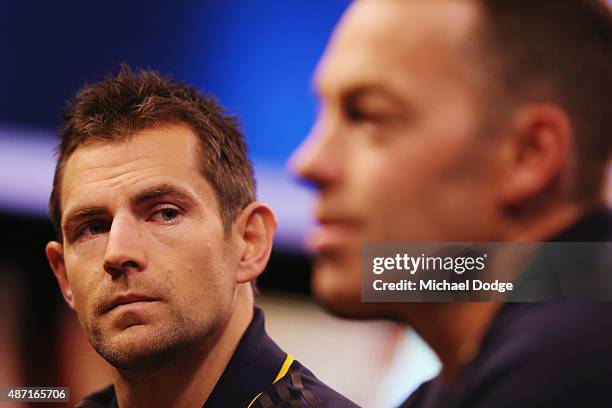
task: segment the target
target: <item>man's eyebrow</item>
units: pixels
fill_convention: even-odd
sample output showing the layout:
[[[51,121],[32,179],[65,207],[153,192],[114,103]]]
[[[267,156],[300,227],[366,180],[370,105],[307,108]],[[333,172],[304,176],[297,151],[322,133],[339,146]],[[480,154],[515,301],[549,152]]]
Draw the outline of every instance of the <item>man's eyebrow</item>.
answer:
[[[169,184],[162,184],[154,186],[145,189],[136,194],[130,201],[132,206],[137,206],[156,199],[166,196],[172,197],[186,204],[195,204],[195,201],[191,194],[179,187]]]
[[[395,103],[400,106],[404,106],[407,105],[406,101],[387,88],[383,86],[377,85],[363,85],[352,88],[344,94],[343,99],[346,100],[356,100],[367,97],[372,96],[377,96],[385,98]]]
[[[313,93],[320,99],[336,93],[344,102],[349,101],[354,101],[372,96],[382,97],[392,102],[400,107],[412,109],[411,104],[399,95],[391,88],[379,83],[359,82],[345,86],[338,86],[338,84],[334,84],[330,86],[324,81],[320,79],[314,79],[312,85]]]
[[[174,198],[186,205],[195,204],[195,201],[189,193],[178,187],[168,184],[159,184],[145,189],[136,194],[130,201],[131,206],[138,206],[161,197],[169,196]],[[103,206],[97,206],[83,205],[67,211],[62,223],[62,227],[75,223],[81,219],[108,214],[109,212],[107,208]]]
[[[62,227],[76,222],[81,219],[96,216],[107,214],[108,210],[104,207],[100,206],[91,206],[86,205],[82,206],[79,206],[67,212],[67,214],[62,223]]]

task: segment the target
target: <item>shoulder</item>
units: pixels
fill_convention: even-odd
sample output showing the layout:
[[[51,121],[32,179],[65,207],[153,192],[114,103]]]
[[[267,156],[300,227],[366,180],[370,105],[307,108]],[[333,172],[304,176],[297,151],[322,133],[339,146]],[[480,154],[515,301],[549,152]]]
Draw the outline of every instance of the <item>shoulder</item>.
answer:
[[[459,399],[465,402],[464,406],[483,407],[494,406],[499,407],[524,405],[555,406],[562,407],[589,404],[612,406],[612,334],[612,303],[585,303],[557,302],[559,303],[506,305],[506,309],[500,315],[485,339],[482,352],[464,372]]]
[[[440,380],[439,376],[420,385],[398,408],[420,408],[435,407],[435,400],[441,403],[440,405],[450,405],[450,400],[444,401],[440,401],[449,396],[444,392],[440,395],[440,387],[436,387],[436,383]],[[432,401],[432,398],[436,399]]]
[[[258,397],[252,407],[273,407],[344,408],[358,408],[358,406],[320,381],[315,375],[297,361],[294,361],[289,370],[282,378],[273,384]]]
[[[560,302],[558,303],[542,303],[506,304],[491,326],[483,342],[481,352],[465,369],[453,391],[438,377],[425,383],[402,404],[401,408],[447,406],[478,408],[536,407],[612,406],[612,307],[612,303],[582,303]]]
[[[113,384],[106,387],[94,393],[89,395],[75,405],[75,408],[117,408]]]

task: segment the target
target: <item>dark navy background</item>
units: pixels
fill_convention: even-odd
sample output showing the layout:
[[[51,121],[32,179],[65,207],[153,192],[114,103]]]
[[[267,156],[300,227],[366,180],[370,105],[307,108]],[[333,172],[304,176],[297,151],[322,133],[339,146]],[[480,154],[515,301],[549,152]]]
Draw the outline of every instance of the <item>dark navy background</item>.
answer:
[[[116,71],[121,61],[137,67],[149,67],[174,76],[218,96],[222,103],[241,118],[253,156],[282,164],[310,128],[314,116],[315,102],[310,90],[311,75],[328,37],[349,0],[308,1],[304,0],[234,1],[180,1],[156,0],[141,2],[111,0],[102,2],[24,0],[16,2],[4,2],[0,8],[0,124],[21,125],[53,130],[59,125],[59,115],[65,100],[85,82],[97,80],[108,71]]]

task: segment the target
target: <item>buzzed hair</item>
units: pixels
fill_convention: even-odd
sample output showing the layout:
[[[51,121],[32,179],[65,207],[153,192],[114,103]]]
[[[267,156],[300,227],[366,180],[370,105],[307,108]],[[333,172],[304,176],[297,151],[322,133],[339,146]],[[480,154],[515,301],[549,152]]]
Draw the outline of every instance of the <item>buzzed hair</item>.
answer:
[[[499,88],[498,101],[487,101],[492,105],[499,101],[509,107],[531,102],[551,102],[557,104],[570,116],[575,136],[577,174],[575,190],[576,198],[591,198],[598,193],[603,183],[612,148],[610,133],[612,126],[612,17],[610,6],[603,0],[478,0],[484,18],[476,32],[476,41],[484,52],[482,64],[484,72]]]
[[[199,147],[197,153],[199,170],[215,191],[224,227],[227,233],[237,213],[256,199],[256,187],[252,166],[248,158],[244,138],[234,117],[226,114],[216,100],[183,83],[178,82],[169,77],[163,77],[153,70],[142,70],[135,72],[126,65],[122,65],[119,72],[95,83],[85,85],[67,105],[59,135],[58,155],[49,207],[49,214],[60,241],[62,241],[61,218],[61,189],[63,172],[66,162],[79,146],[92,141],[111,143],[126,140],[139,131],[159,124],[180,123],[188,125],[198,137]]]

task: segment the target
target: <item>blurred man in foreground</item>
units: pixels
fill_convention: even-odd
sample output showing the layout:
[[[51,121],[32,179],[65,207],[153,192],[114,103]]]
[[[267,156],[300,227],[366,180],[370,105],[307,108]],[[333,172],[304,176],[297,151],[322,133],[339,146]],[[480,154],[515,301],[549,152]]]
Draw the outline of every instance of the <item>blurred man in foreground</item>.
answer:
[[[49,210],[60,240],[47,244],[46,253],[67,304],[76,311],[81,325],[96,351],[113,366],[113,385],[83,400],[78,407],[217,407],[326,406],[349,407],[356,406],[317,380],[309,371],[280,349],[264,332],[263,312],[254,308],[253,281],[263,270],[269,258],[277,222],[270,208],[255,200],[255,182],[243,138],[234,119],[225,115],[217,103],[188,86],[147,71],[134,73],[125,66],[118,75],[82,88],[66,113],[60,136],[59,154]]]
[[[544,1],[522,0],[358,0],[352,3],[338,26],[318,67],[314,85],[320,97],[319,115],[312,132],[292,159],[297,174],[314,183],[318,190],[316,216],[319,223],[307,239],[318,255],[312,286],[322,303],[336,314],[356,318],[383,317],[409,323],[436,352],[444,365],[440,376],[422,386],[403,406],[424,407],[612,406],[612,304],[589,303],[360,303],[360,244],[369,242],[494,241],[610,241],[612,223],[605,196],[612,130],[612,26],[610,12],[605,3],[593,0]]]

